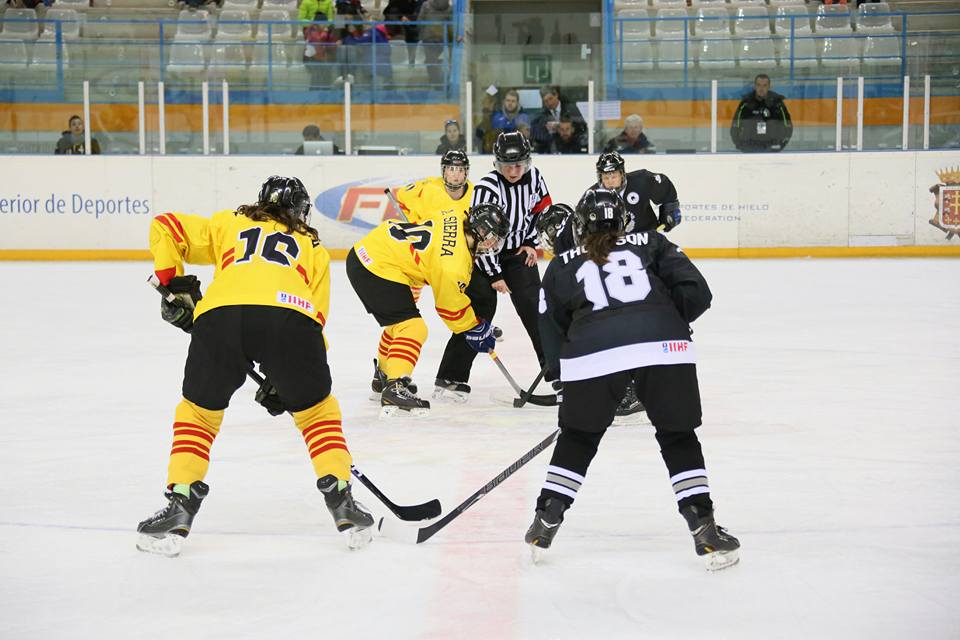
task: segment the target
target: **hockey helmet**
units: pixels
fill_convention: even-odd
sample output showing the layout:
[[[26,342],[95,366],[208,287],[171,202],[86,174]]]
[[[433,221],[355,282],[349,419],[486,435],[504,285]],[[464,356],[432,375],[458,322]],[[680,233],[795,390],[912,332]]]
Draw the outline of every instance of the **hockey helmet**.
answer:
[[[630,217],[623,200],[617,192],[604,189],[591,189],[584,194],[577,206],[574,217],[574,233],[575,239],[579,244],[589,235],[608,232],[623,233],[630,223]]]
[[[569,224],[574,213],[573,209],[568,205],[560,203],[551,205],[538,216],[536,223],[536,229],[538,233],[541,247],[553,253],[556,237],[568,222]]]
[[[295,177],[272,176],[262,185],[258,199],[258,205],[275,204],[287,210],[304,222],[308,222],[311,205],[309,194],[301,181]]]
[[[452,190],[458,189],[464,186],[469,170],[470,163],[466,153],[460,150],[448,150],[443,155],[441,159],[441,176],[446,187]],[[446,171],[446,167],[462,167],[464,170],[464,182],[459,184],[454,184],[447,182]]]
[[[475,256],[485,256],[499,253],[502,249],[509,231],[509,224],[506,216],[500,205],[493,203],[483,203],[471,207],[467,216],[467,229],[473,236],[475,240]]]
[[[532,149],[530,142],[518,131],[504,132],[499,134],[494,144],[493,149],[495,160],[494,166],[499,172],[504,165],[523,164],[525,171],[529,166]]]
[[[620,188],[624,187],[625,175],[625,162],[620,153],[616,151],[605,152],[600,155],[596,164],[597,182],[599,186],[604,187],[603,182],[603,174],[615,172],[619,172],[622,175]]]

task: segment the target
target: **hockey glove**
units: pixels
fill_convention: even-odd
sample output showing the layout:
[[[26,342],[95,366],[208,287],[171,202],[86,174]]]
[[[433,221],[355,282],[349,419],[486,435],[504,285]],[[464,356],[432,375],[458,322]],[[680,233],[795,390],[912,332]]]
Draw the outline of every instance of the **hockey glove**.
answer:
[[[563,383],[558,379],[551,381],[551,385],[556,395],[556,401],[558,405],[562,404],[563,400]]]
[[[489,322],[481,319],[476,326],[464,333],[467,344],[476,351],[482,353],[487,353],[494,349],[496,340],[493,334],[492,328]]]
[[[202,298],[202,294],[200,290],[200,281],[193,275],[173,277],[166,286],[178,299],[174,302],[169,302],[164,298],[161,303],[161,315],[163,320],[189,333],[193,325],[194,310],[197,304]]]
[[[677,201],[665,203],[660,206],[659,221],[663,226],[663,231],[667,232],[680,224],[683,218]]]
[[[255,401],[263,406],[271,416],[277,416],[283,414],[286,410],[279,397],[276,388],[265,378],[255,395]]]

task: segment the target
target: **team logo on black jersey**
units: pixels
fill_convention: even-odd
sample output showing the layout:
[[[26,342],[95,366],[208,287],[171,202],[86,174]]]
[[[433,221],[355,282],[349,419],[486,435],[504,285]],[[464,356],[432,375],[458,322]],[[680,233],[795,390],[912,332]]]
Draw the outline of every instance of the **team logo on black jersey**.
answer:
[[[935,210],[934,217],[929,220],[929,224],[945,232],[948,240],[960,234],[960,168],[949,168],[936,172],[941,182],[932,186],[928,189],[935,197],[934,206]]]
[[[630,192],[626,194],[626,200],[628,204],[634,205],[638,203],[640,199],[639,193],[634,192]]]

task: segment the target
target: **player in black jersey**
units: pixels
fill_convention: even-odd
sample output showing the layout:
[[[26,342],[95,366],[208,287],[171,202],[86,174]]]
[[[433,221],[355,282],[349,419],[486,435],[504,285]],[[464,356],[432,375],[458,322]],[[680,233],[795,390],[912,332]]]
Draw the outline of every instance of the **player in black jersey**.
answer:
[[[549,548],[567,509],[571,506],[626,387],[631,384],[647,408],[679,506],[694,538],[696,553],[706,558],[708,570],[723,569],[738,562],[739,541],[715,523],[701,446],[694,430],[701,425],[701,407],[695,362],[696,358],[689,325],[710,307],[712,296],[702,275],[679,248],[655,231],[624,233],[632,221],[618,193],[598,189],[588,193],[578,206],[572,222],[577,246],[553,258],[544,275],[539,306],[543,343],[548,363],[559,369],[564,388],[559,414],[560,432],[536,507],[536,516],[524,539],[537,550]]]
[[[626,209],[633,219],[633,227],[626,231],[647,231],[657,229],[659,225],[663,225],[663,231],[667,232],[680,224],[682,218],[676,190],[672,182],[666,175],[652,172],[642,169],[626,172],[624,159],[617,151],[601,153],[596,164],[597,181],[586,190],[601,188],[617,192],[624,201]],[[654,213],[651,203],[658,205],[658,214]]]

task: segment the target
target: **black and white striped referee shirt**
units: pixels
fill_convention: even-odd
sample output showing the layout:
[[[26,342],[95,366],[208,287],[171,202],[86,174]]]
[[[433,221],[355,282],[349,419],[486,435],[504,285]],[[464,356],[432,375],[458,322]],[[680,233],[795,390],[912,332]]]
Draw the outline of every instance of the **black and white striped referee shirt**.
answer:
[[[536,167],[532,167],[515,183],[511,183],[497,171],[490,172],[474,184],[471,206],[490,202],[498,204],[503,208],[509,221],[509,231],[501,253],[514,253],[521,245],[539,247],[535,225],[536,216],[553,202],[543,177]],[[501,269],[499,255],[478,257],[475,264],[494,280],[501,278]]]

